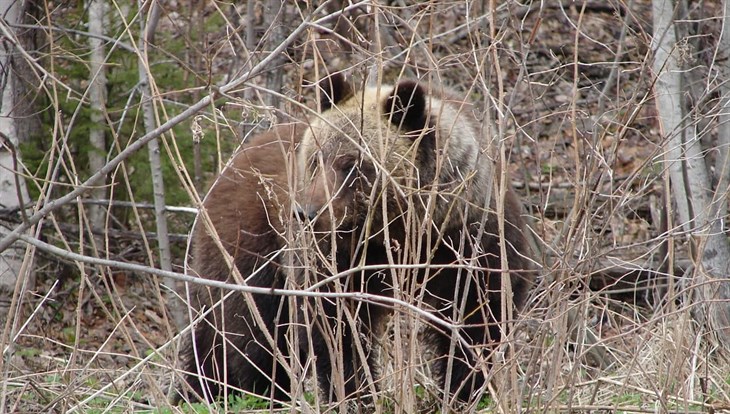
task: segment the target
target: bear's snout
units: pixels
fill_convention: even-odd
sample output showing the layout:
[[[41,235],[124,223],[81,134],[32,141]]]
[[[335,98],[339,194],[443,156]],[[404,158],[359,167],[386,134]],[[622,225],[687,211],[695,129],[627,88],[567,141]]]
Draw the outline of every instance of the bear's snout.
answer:
[[[294,209],[293,214],[294,218],[298,218],[300,220],[305,221],[309,221],[311,222],[315,220],[318,214],[318,209],[313,208],[310,206],[301,207],[303,206],[298,206]]]
[[[295,218],[310,222],[321,221],[322,212],[330,205],[335,193],[335,183],[336,179],[334,171],[330,168],[323,171],[318,171],[310,177],[300,189],[297,196],[298,202],[293,212]]]

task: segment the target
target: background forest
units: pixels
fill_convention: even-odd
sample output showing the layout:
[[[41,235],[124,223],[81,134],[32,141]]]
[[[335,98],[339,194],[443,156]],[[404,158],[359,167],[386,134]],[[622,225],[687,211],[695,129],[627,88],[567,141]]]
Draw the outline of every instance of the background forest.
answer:
[[[303,120],[315,103],[313,83],[329,68],[376,82],[436,75],[442,84],[465,95],[494,117],[497,151],[509,164],[510,183],[524,200],[541,276],[528,305],[494,360],[489,393],[472,412],[730,413],[730,249],[726,225],[730,179],[730,0],[470,1],[158,1],[140,2],[93,0],[72,2],[0,0],[0,346],[0,412],[212,412],[270,410],[265,402],[252,397],[227,404],[174,407],[168,401],[177,380],[178,334],[189,324],[182,284],[188,233],[207,188],[233,152],[247,137],[291,116]],[[446,405],[431,391],[428,373],[417,371],[404,382],[397,373],[410,371],[394,365],[384,371],[393,376],[373,411],[383,413],[462,412]],[[284,412],[342,412],[309,399]],[[383,340],[384,352],[409,367],[398,341]]]

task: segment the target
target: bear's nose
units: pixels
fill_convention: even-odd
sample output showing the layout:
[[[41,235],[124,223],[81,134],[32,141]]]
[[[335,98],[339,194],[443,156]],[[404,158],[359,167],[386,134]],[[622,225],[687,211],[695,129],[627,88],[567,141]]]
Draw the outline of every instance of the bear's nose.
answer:
[[[295,209],[294,215],[295,213],[295,217],[299,218],[299,219],[304,221],[309,220],[307,221],[312,221],[316,218],[317,214],[317,213],[316,209],[310,208],[306,208],[306,209],[299,206]]]

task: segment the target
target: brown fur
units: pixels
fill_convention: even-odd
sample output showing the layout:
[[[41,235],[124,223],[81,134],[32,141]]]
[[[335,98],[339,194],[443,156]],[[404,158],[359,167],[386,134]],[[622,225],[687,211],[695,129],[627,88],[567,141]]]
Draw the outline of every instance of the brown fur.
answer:
[[[279,260],[280,254],[271,263],[265,263],[285,245],[283,231],[291,215],[290,200],[290,179],[285,165],[292,163],[294,146],[298,143],[303,129],[301,125],[284,125],[254,137],[242,147],[211,188],[203,204],[220,241],[249,285],[284,288],[286,273]],[[186,379],[194,398],[214,399],[225,393],[219,381],[231,386],[283,399],[289,391],[289,375],[282,366],[274,363],[267,340],[254,318],[249,304],[243,294],[235,292],[221,305],[217,303],[227,292],[191,284],[190,300],[197,312],[215,306],[214,311],[196,326],[184,350],[184,368],[189,374]],[[203,218],[199,217],[192,233],[192,274],[204,278],[235,283],[233,275],[215,240],[205,226]],[[273,337],[276,326],[287,324],[288,312],[286,300],[279,296],[257,295],[254,302]],[[223,351],[223,337],[219,332],[228,331],[225,358]],[[274,376],[281,385],[278,389],[271,386]],[[276,336],[284,348],[283,332]],[[201,380],[197,374],[201,374],[211,380]],[[248,278],[257,269],[256,275]]]

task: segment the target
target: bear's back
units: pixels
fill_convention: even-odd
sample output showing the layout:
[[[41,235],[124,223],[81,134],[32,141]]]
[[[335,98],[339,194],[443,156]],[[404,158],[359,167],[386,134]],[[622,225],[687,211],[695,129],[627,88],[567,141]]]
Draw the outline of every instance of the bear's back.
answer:
[[[239,270],[252,269],[268,255],[281,248],[283,244],[278,235],[289,213],[291,180],[288,166],[293,162],[294,150],[301,137],[303,126],[299,124],[282,124],[271,130],[253,137],[241,147],[212,186],[202,204],[222,244],[235,261]],[[208,279],[227,280],[231,273],[214,237],[209,232],[201,214],[197,219],[193,233],[192,269],[195,274]]]

